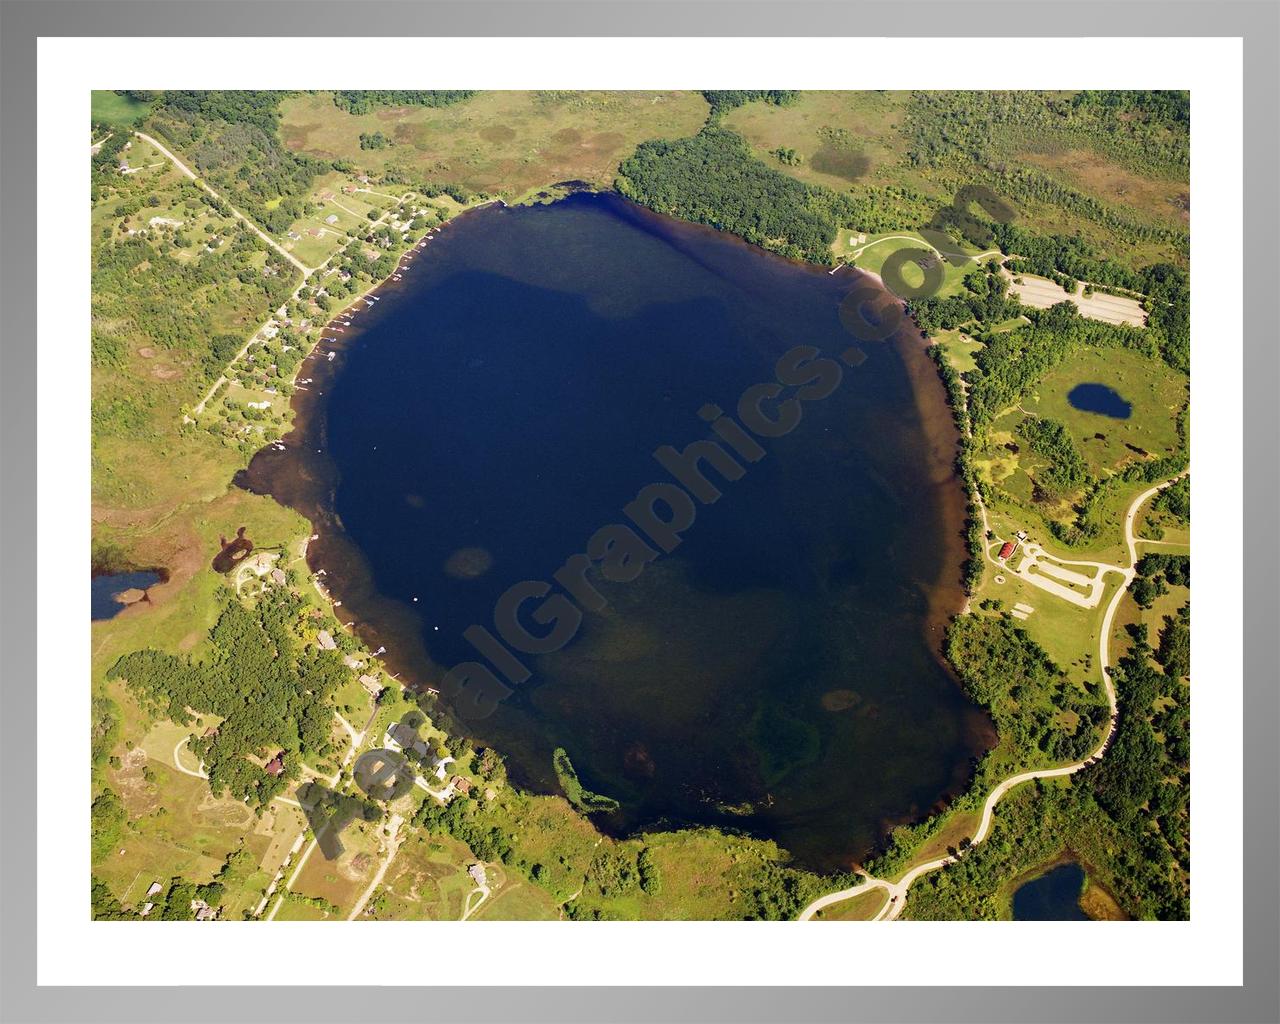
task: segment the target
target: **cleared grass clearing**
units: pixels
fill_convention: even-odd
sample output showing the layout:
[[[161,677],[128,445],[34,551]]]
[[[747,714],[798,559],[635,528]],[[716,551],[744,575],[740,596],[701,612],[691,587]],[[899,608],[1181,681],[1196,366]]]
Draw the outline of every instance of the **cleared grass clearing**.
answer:
[[[553,92],[489,91],[448,107],[381,107],[364,115],[352,115],[336,107],[329,92],[290,97],[281,104],[281,134],[288,147],[326,159],[342,158],[371,171],[398,169],[414,179],[460,185],[468,189],[512,198],[563,180],[580,180],[596,186],[610,186],[619,163],[645,138],[679,138],[695,133],[705,121],[708,106],[699,94],[690,92]],[[394,143],[383,149],[361,150],[360,135],[381,132]]]
[[[972,338],[962,329],[942,331],[933,337],[934,343],[941,346],[951,366],[958,372],[963,373],[976,368],[975,355],[986,346]]]
[[[889,257],[902,250],[913,250],[933,254],[937,252],[935,245],[916,232],[899,232],[864,235],[854,230],[841,228],[831,248],[836,257],[851,262],[859,269],[882,276],[884,266]],[[961,289],[964,276],[977,264],[974,260],[967,260],[956,267],[952,259],[933,255],[933,259],[943,272],[942,284],[934,295],[945,297],[956,293]],[[913,261],[903,265],[901,269],[903,283],[909,288],[917,288],[925,283],[926,271]],[[960,253],[972,257],[980,252],[971,246],[962,246],[949,239],[942,251],[948,253]]]
[[[1067,427],[1094,475],[1116,470],[1131,462],[1145,460],[1144,452],[1153,457],[1173,454],[1179,449],[1178,416],[1188,399],[1188,378],[1159,361],[1122,349],[1078,349],[1039,382],[1034,393],[1021,403],[1028,412],[1061,422]],[[1119,419],[1074,408],[1067,396],[1078,384],[1100,382],[1116,390],[1133,407],[1129,419]]]
[[[379,821],[374,823],[356,822],[343,830],[341,839],[344,850],[335,860],[327,860],[317,846],[289,889],[302,896],[319,898],[338,907],[344,913],[353,907],[372,879],[382,859],[379,847],[379,835],[385,823]]]
[[[370,901],[374,917],[381,919],[427,921],[456,921],[461,917],[467,894],[476,886],[465,870],[475,859],[463,844],[447,836],[434,836],[415,830],[404,842],[384,877],[383,883]]]
[[[104,90],[92,90],[91,95],[91,121],[118,127],[130,127],[146,116],[150,109],[149,104],[138,101],[114,91]]]

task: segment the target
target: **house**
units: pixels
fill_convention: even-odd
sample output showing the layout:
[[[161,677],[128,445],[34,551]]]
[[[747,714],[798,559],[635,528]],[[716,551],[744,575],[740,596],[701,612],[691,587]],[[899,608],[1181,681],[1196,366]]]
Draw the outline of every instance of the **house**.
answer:
[[[283,762],[284,752],[280,751],[264,766],[264,770],[273,777],[278,777],[284,772],[284,764]]]
[[[321,649],[330,651],[336,650],[337,646],[331,634],[326,630],[320,630],[317,635],[317,642]]]
[[[455,791],[464,795],[469,794],[471,788],[471,784],[469,780],[460,776],[454,776],[451,783]]]
[[[446,755],[433,762],[432,768],[434,776],[439,780],[443,781],[445,777],[447,764],[454,762],[454,757]]]
[[[216,737],[219,731],[217,726],[209,726],[204,732],[202,736],[203,739],[211,739]],[[158,888],[159,883],[157,882],[153,884]],[[151,895],[150,891],[147,895]]]
[[[1015,551],[1018,545],[1013,541],[1005,541],[997,557],[1001,560],[1007,560]]]
[[[406,749],[411,751],[420,759],[425,758],[429,752],[426,742],[417,734],[416,730],[400,721],[389,726],[384,737],[384,744],[387,749],[394,750]]]
[[[247,407],[260,410],[272,407],[270,401],[258,401],[256,402],[250,402],[246,403]]]
[[[159,881],[154,881],[145,893],[148,898],[155,895],[161,890],[162,886]]]
[[[487,877],[485,868],[483,864],[477,862],[472,864],[468,868],[468,874],[478,886],[483,887],[487,886]]]
[[[364,663],[362,659],[354,655],[349,654],[344,656],[343,662],[345,666],[353,670],[357,670],[363,667]]]
[[[150,913],[154,907],[154,902],[149,901],[143,904],[140,914],[140,916],[145,917],[149,916]]]
[[[336,214],[329,214],[325,219],[325,223],[330,225],[334,225],[338,223],[338,218]]]
[[[360,675],[359,680],[362,686],[371,696],[376,697],[382,692],[383,688],[377,675],[367,673]]]
[[[274,583],[281,586],[285,585],[287,577],[284,571],[277,567],[272,570],[270,575]]]

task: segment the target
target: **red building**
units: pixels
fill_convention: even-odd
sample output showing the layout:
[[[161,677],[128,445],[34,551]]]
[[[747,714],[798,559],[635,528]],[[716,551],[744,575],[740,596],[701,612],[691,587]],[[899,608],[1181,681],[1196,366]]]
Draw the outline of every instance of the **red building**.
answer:
[[[1008,541],[1003,544],[998,556],[1000,560],[1004,560],[1010,557],[1015,551],[1017,546],[1015,542],[1011,541]]]

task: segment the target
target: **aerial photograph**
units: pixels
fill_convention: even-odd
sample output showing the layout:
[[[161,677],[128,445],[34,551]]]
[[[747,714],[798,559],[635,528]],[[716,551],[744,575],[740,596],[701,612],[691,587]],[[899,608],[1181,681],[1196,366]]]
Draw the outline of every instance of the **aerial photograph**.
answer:
[[[98,90],[90,99],[92,600],[91,746],[89,915],[112,921],[1098,921],[1190,919],[1190,92],[1180,91],[758,91]]]

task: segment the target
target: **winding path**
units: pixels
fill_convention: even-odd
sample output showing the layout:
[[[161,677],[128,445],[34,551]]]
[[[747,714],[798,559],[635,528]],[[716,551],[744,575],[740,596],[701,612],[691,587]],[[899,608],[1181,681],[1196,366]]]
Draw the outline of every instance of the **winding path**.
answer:
[[[1133,535],[1133,524],[1139,510],[1147,500],[1185,475],[1184,472],[1139,494],[1127,510],[1124,523],[1124,535],[1130,563],[1128,567],[1106,565],[1103,570],[1120,573],[1124,578],[1123,586],[1118,587],[1106,609],[1099,634],[1099,666],[1110,709],[1109,726],[1106,734],[1096,748],[1080,761],[1060,767],[1026,771],[1006,779],[994,788],[983,805],[982,816],[970,844],[975,847],[988,836],[992,825],[995,807],[1003,796],[1018,785],[1038,779],[1065,777],[1074,774],[1105,753],[1116,731],[1118,703],[1108,658],[1111,629],[1118,606],[1136,572],[1136,545],[1143,540]],[[890,898],[872,920],[893,920],[902,913],[910,886],[921,876],[949,865],[958,859],[958,855],[938,858],[913,867],[896,882],[863,874],[861,884],[819,897],[803,909],[798,920],[809,920],[825,908],[870,891],[884,890]],[[987,514],[983,506],[984,523]]]

